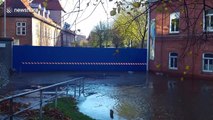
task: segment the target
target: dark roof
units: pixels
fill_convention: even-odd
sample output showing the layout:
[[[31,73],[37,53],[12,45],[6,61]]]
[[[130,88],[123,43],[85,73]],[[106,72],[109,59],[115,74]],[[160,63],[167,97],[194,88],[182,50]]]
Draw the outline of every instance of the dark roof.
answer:
[[[62,29],[62,32],[68,33],[74,35],[76,35],[74,31],[70,30]]]
[[[47,0],[46,9],[49,10],[57,10],[64,11],[64,10],[61,5],[59,1],[57,0]],[[45,0],[33,0],[32,3],[36,3],[41,4],[44,8],[45,2]]]
[[[20,1],[22,0],[7,0],[7,4],[6,2],[7,6],[7,7],[11,7],[20,8],[25,8],[24,4]]]

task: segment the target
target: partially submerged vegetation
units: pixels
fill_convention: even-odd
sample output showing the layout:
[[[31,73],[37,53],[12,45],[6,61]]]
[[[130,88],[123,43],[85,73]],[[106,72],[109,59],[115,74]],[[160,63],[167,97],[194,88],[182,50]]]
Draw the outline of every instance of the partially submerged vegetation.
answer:
[[[55,107],[55,102],[51,103],[48,104],[43,107],[43,120],[94,120],[88,116],[85,115],[78,110],[77,103],[75,99],[71,97],[62,97],[64,98],[59,98],[57,102],[57,107]],[[38,109],[36,110],[28,110],[22,113],[17,117],[22,118],[29,120],[39,120],[39,111]],[[14,112],[17,112],[24,108],[26,108],[30,106],[30,104],[18,103],[14,102],[13,104],[13,108]],[[9,114],[9,101],[6,101],[1,104],[0,105],[0,113],[3,114]]]
[[[45,110],[44,116],[46,120],[59,120],[57,119],[64,120],[91,120],[93,119],[85,115],[78,111],[78,109],[76,105],[77,105],[77,103],[74,98],[68,97],[64,97],[66,98],[59,98],[57,103],[57,107],[55,109],[55,103],[51,103],[47,105],[44,108],[44,112]]]

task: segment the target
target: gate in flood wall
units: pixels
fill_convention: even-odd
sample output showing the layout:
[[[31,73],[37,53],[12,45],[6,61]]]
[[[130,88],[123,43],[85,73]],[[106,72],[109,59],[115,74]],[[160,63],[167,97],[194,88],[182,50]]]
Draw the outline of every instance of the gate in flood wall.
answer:
[[[146,49],[119,48],[118,49],[114,48],[83,48],[61,47],[51,47],[31,46],[13,46],[13,68],[18,72],[31,72],[54,71],[146,71],[146,58],[147,54]]]

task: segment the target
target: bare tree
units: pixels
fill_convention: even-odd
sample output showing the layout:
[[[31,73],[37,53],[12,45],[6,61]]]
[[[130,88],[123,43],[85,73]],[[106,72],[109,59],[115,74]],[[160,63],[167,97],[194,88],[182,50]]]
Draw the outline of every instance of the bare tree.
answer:
[[[90,33],[90,43],[94,44],[91,46],[96,47],[98,43],[99,48],[100,47],[101,48],[105,46],[106,47],[110,45],[111,45],[109,41],[111,41],[111,38],[109,26],[105,23],[103,22],[99,22],[99,24],[95,26],[94,30]]]

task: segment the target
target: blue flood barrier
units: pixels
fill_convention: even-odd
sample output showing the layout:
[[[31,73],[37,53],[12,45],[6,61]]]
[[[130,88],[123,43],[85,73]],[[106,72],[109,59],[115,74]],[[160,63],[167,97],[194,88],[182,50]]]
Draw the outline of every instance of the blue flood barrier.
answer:
[[[118,49],[114,48],[90,48],[58,47],[53,47],[33,46],[13,46],[13,67],[16,71],[23,72],[31,72],[54,71],[146,71],[146,58],[147,54],[146,49],[119,48]]]

